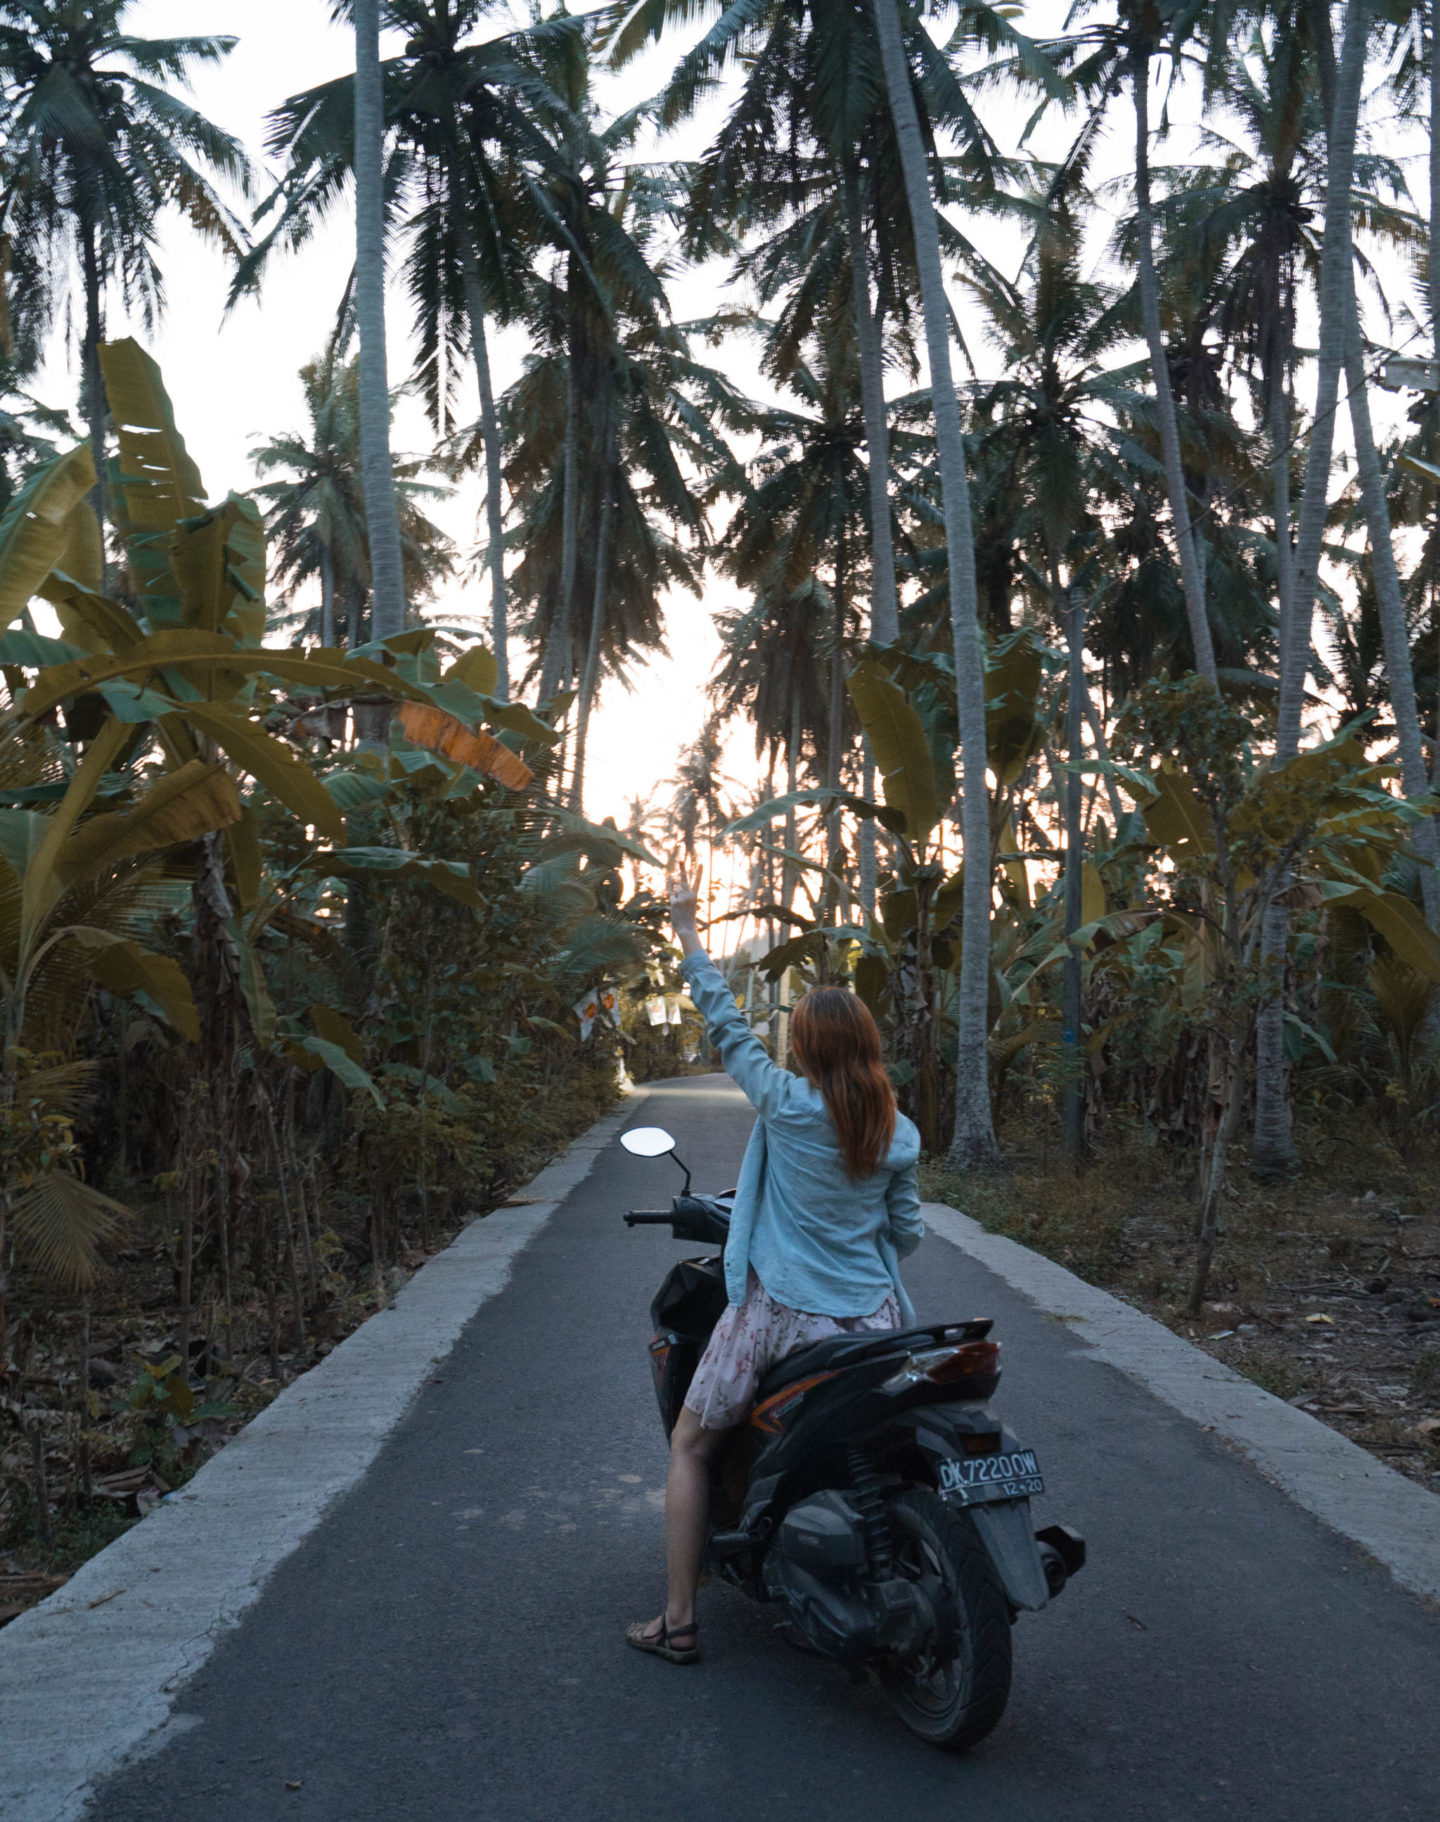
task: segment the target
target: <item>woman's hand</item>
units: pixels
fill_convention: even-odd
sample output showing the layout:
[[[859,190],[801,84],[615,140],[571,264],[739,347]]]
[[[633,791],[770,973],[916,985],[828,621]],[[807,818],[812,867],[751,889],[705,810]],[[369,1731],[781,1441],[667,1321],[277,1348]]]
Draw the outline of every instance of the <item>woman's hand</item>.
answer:
[[[690,882],[681,871],[671,875],[667,882],[671,924],[684,952],[688,955],[701,947],[697,927],[697,915],[700,886],[700,875]]]

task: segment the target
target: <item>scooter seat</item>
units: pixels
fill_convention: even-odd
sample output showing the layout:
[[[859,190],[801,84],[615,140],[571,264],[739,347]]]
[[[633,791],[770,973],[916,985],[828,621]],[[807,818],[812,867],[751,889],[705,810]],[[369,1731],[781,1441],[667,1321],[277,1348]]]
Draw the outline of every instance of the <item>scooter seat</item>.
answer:
[[[868,1358],[913,1351],[922,1347],[935,1345],[941,1330],[935,1327],[919,1327],[906,1330],[867,1331],[841,1334],[812,1343],[795,1351],[776,1364],[763,1378],[758,1388],[757,1402],[769,1397],[804,1378],[854,1365]]]

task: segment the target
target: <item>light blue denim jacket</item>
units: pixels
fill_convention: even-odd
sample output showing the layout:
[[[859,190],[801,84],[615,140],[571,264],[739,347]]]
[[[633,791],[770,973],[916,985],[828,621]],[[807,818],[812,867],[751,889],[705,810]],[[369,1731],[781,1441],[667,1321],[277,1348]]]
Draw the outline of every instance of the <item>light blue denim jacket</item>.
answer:
[[[751,1030],[723,977],[708,956],[699,951],[685,959],[680,969],[724,1066],[760,1115],[744,1155],[725,1253],[726,1297],[735,1306],[743,1302],[750,1267],[776,1301],[807,1312],[837,1317],[867,1316],[894,1289],[905,1325],[914,1324],[914,1313],[899,1276],[899,1260],[916,1249],[924,1232],[917,1185],[918,1129],[898,1112],[892,1146],[873,1177],[856,1180],[848,1175],[823,1097],[809,1082],[775,1065]]]

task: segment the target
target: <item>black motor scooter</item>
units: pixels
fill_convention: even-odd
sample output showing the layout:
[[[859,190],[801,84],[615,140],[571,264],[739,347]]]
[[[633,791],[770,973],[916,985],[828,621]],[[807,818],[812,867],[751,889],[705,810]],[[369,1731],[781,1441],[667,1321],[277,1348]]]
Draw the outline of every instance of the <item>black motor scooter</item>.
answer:
[[[961,1751],[989,1734],[1003,1714],[1011,1682],[1011,1628],[1019,1610],[1046,1606],[1085,1563],[1084,1539],[1064,1525],[1031,1531],[1030,1499],[1044,1490],[1036,1455],[1007,1432],[987,1404],[1001,1377],[990,1319],[823,1339],[788,1356],[765,1377],[748,1421],[736,1427],[715,1461],[706,1567],[753,1598],[776,1604],[791,1640],[861,1676],[872,1672],[906,1726],[932,1744]],[[668,1436],[711,1332],[726,1304],[722,1258],[713,1254],[680,1262],[669,1272],[652,1304],[651,1365],[662,1418]],[[728,1198],[693,1195],[684,1163],[685,1188],[668,1213],[630,1211],[627,1225],[669,1225],[675,1240],[723,1248],[729,1225]],[[674,1153],[674,1140],[661,1128],[637,1128],[620,1135],[623,1147],[639,1157]]]

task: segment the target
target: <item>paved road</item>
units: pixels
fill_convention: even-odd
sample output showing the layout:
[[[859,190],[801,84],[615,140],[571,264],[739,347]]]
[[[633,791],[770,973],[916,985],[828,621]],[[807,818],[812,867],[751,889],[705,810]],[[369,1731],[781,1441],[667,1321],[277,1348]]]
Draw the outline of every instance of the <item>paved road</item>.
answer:
[[[246,1621],[183,1692],[167,1746],[104,1788],[91,1814],[102,1822],[603,1822],[622,1817],[732,1822],[912,1822],[1165,1822],[1236,1816],[1272,1822],[1435,1822],[1440,1621],[1213,1440],[1108,1367],[944,1240],[928,1239],[906,1271],[922,1319],[991,1313],[1008,1348],[1002,1404],[1017,1431],[1039,1449],[1053,1490],[1039,1510],[1078,1525],[1090,1539],[1093,1563],[1052,1610],[1019,1621],[1014,1695],[1001,1729],[969,1758],[954,1761],[911,1740],[873,1692],[774,1639],[765,1612],[726,1588],[707,1591],[704,1665],[681,1671],[625,1650],[622,1623],[659,1609],[662,1445],[645,1362],[648,1298],[677,1250],[666,1235],[622,1228],[625,1206],[662,1206],[672,1188],[670,1163],[633,1160],[615,1145],[519,1259],[510,1288],[482,1309],[366,1478],[277,1573]],[[713,1076],[662,1087],[636,1108],[634,1123],[666,1123],[704,1187],[733,1183],[749,1119],[737,1095]]]

